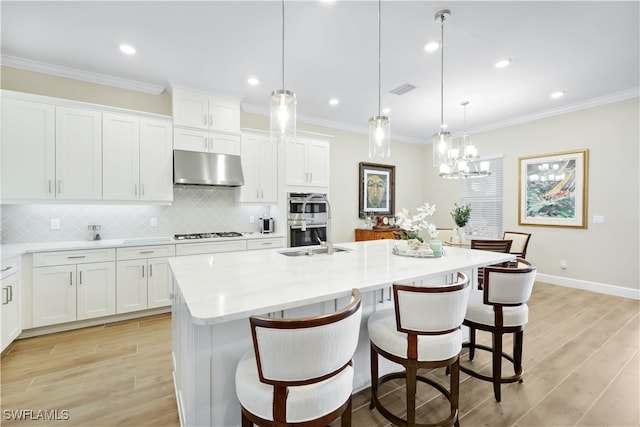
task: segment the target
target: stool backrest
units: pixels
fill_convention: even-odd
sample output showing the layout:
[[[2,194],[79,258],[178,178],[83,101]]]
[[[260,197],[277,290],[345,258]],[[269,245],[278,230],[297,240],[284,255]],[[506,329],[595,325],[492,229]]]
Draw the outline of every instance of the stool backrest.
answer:
[[[356,289],[352,289],[352,301],[348,306],[333,313],[321,316],[302,318],[272,318],[252,315],[250,319],[254,348],[261,382],[273,385],[302,385],[318,382],[337,374],[350,364],[358,342],[362,309],[361,304],[361,293]]]
[[[531,233],[505,231],[503,234],[503,240],[512,240],[512,244],[510,249],[510,253],[514,254],[522,258],[526,258],[526,254],[528,245],[531,235]]]
[[[432,287],[419,287],[406,285],[394,284],[393,287],[395,302],[396,324],[398,331],[418,335],[435,335],[448,333],[460,328],[464,319],[469,296],[469,278],[463,273],[458,273],[457,282],[451,285]]]
[[[486,267],[484,272],[483,297],[483,302],[486,304],[506,306],[511,306],[520,305],[526,303],[531,295],[536,276],[536,267],[522,258],[517,258],[515,266],[504,267],[494,266]]]
[[[471,240],[470,247],[472,249],[476,249],[497,252],[505,253],[509,253],[512,244],[512,240],[479,240],[475,239]]]

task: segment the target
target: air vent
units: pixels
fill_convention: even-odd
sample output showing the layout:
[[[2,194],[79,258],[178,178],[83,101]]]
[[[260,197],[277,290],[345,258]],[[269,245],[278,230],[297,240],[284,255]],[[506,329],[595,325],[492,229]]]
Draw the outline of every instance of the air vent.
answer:
[[[416,86],[406,83],[390,91],[390,93],[392,93],[398,95],[402,95],[414,89],[416,89]]]

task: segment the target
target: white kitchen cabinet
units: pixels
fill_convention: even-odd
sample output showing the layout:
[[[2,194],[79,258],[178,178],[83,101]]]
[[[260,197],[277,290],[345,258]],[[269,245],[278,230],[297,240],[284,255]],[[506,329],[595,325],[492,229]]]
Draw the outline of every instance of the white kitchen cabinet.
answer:
[[[56,199],[67,200],[100,200],[102,196],[102,133],[101,112],[77,108],[56,106],[55,171],[56,171],[55,188]]]
[[[174,88],[172,91],[172,98],[174,125],[214,131],[236,133],[240,133],[240,105],[239,100]]]
[[[33,326],[38,327],[73,321],[112,315],[116,314],[116,286],[115,249],[96,249],[92,250],[57,251],[37,253],[33,254]]]
[[[224,252],[247,251],[247,240],[227,240],[227,241],[193,243],[180,244],[176,245],[176,256],[219,253]]]
[[[101,113],[85,109],[56,106],[49,104],[17,99],[3,98],[2,107],[2,199],[31,200],[100,200],[102,196],[102,152]]]
[[[5,350],[8,345],[19,336],[22,331],[22,309],[20,263],[20,256],[2,263],[0,288],[2,292],[1,296],[2,300],[0,307],[1,329],[0,348],[0,352]]]
[[[103,113],[104,140],[103,161],[103,199],[131,201],[139,200],[154,201],[173,201],[172,163],[172,138],[171,123],[167,121],[142,118],[136,116],[110,113]]]
[[[290,141],[285,144],[285,184],[289,185],[319,187],[329,187],[329,141],[303,137],[299,137],[294,141]]]
[[[240,202],[263,203],[277,203],[277,181],[278,171],[277,167],[278,161],[277,143],[271,140],[268,134],[250,133],[243,133],[241,144],[241,160],[245,184],[236,189],[236,200]]]
[[[172,275],[168,263],[168,258],[175,255],[175,245],[159,245],[154,246],[123,248],[117,248],[117,314],[153,308],[171,305],[170,294]]]
[[[14,99],[3,97],[2,102],[2,125],[1,160],[2,199],[40,200],[55,199],[55,194],[52,187],[55,182],[55,106],[50,104]]]
[[[177,149],[189,151],[208,152],[233,155],[240,155],[241,149],[241,140],[240,135],[210,132],[194,129],[174,127],[174,148]]]
[[[268,238],[248,240],[247,243],[247,250],[260,250],[265,249],[280,248],[285,247],[285,241],[284,237],[278,237],[276,238]]]

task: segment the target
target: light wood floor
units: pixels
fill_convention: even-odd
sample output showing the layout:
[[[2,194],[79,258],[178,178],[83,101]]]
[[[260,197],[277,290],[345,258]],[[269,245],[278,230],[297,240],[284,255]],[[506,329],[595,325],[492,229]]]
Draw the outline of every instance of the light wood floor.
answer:
[[[639,369],[640,301],[626,299],[537,283],[530,304],[530,320],[525,331],[524,364],[524,384],[503,384],[502,403],[495,403],[490,383],[461,374],[460,422],[463,427],[506,427],[573,426],[616,427],[640,425],[640,374]],[[1,377],[2,425],[129,426],[179,426],[171,372],[170,337],[170,314],[146,318],[16,341],[2,355]],[[368,390],[354,395],[353,425],[358,427],[391,425],[376,412],[368,410]],[[431,421],[446,404],[430,390],[420,386],[418,415],[422,421]],[[38,410],[58,410],[60,418],[68,409],[69,421],[25,421],[7,420],[7,410],[30,410],[36,415]],[[386,385],[384,404],[403,415],[404,396],[401,383]],[[489,356],[480,352],[473,363],[478,370],[487,365]],[[427,374],[447,381],[440,369]]]

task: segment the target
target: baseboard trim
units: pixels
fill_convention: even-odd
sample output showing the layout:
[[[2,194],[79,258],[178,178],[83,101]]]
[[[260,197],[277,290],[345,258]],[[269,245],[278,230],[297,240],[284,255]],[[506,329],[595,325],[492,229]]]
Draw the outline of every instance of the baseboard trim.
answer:
[[[613,285],[569,278],[538,273],[536,280],[541,282],[578,289],[590,291],[610,295],[633,299],[640,300],[640,289],[634,289]]]
[[[34,328],[23,330],[17,339],[28,338],[48,334],[67,331],[71,330],[100,325],[149,316],[171,312],[171,306],[163,307],[128,313],[105,317],[98,318],[53,325]]]

